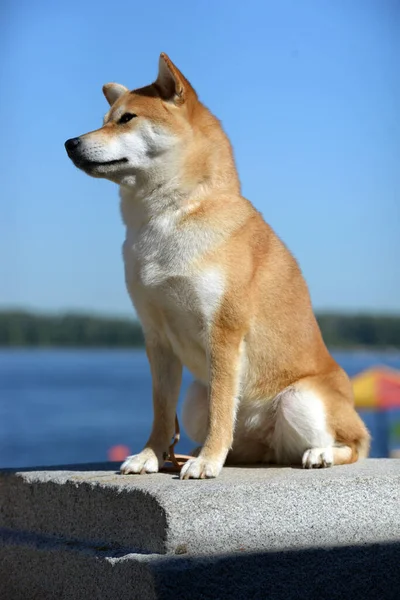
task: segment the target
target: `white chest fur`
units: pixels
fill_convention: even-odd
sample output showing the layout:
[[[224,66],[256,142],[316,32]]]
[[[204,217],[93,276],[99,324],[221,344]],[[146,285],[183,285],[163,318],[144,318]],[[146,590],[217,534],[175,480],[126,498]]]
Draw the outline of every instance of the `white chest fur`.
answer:
[[[148,306],[159,308],[164,317],[164,331],[177,354],[185,365],[200,378],[205,368],[199,364],[205,362],[205,336],[209,330],[224,293],[224,275],[220,268],[206,263],[203,259],[215,242],[212,233],[187,225],[181,226],[177,213],[170,212],[150,219],[139,227],[127,227],[126,236],[123,249],[127,287],[140,319],[151,326]]]

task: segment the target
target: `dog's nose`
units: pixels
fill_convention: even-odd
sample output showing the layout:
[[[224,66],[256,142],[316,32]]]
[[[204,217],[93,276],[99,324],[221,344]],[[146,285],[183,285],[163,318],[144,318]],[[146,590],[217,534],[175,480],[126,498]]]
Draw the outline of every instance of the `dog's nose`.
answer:
[[[68,139],[65,143],[65,147],[68,153],[73,152],[79,145],[81,141],[79,137],[75,138]]]

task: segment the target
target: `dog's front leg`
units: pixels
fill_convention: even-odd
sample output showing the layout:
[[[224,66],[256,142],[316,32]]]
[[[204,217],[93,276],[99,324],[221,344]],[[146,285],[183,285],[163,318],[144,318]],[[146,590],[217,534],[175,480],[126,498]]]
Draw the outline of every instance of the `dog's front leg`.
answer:
[[[228,452],[232,445],[240,384],[241,349],[242,337],[238,332],[224,331],[214,328],[209,354],[209,416],[207,437],[198,457],[189,460],[182,468],[180,475],[181,479],[198,478],[212,478],[218,476],[226,459]]]
[[[162,466],[174,433],[176,408],[181,384],[182,372],[182,365],[178,358],[173,354],[172,350],[163,343],[154,341],[146,344],[146,351],[150,364],[152,376],[153,398],[153,425],[149,439],[143,450],[139,454],[127,457],[121,467],[121,472],[125,474],[132,473],[155,473]]]

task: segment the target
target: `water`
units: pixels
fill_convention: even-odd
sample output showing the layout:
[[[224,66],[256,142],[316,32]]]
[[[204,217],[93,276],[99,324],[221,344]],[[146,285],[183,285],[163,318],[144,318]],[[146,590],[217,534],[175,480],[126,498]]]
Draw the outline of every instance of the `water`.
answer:
[[[128,350],[118,351],[96,350],[56,350],[13,351],[0,351],[0,467],[10,467],[67,464],[107,460],[109,448],[123,443],[133,452],[140,451],[147,438],[152,421],[151,379],[147,359],[143,351]],[[336,352],[335,357],[351,376],[372,365],[383,364],[400,369],[400,353]],[[385,454],[386,443],[382,426],[372,414],[362,413],[375,438],[373,452],[375,456]],[[186,453],[194,446],[183,432],[178,451]],[[180,404],[191,378],[190,373],[184,372]]]

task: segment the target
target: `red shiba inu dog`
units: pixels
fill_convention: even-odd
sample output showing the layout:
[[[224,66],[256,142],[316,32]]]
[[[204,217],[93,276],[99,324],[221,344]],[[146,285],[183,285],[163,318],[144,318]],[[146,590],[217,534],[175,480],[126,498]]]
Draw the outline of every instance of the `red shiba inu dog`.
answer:
[[[93,177],[106,178],[120,185],[121,211],[126,230],[123,252],[127,288],[142,325],[153,382],[154,421],[150,437],[141,453],[128,457],[120,468],[123,473],[155,473],[162,467],[173,433],[183,364],[191,371],[195,379],[188,392],[183,412],[183,423],[190,437],[202,447],[182,468],[181,479],[217,477],[226,460],[228,464],[278,463],[317,468],[353,462],[369,454],[369,433],[353,407],[352,387],[346,374],[331,357],[325,345],[312,310],[308,290],[296,260],[249,201],[242,197],[231,145],[218,121],[200,101],[193,87],[165,54],[160,54],[158,78],[152,85],[132,91],[117,83],[106,84],[102,90],[110,106],[102,128],[65,142],[66,150],[75,165]]]

